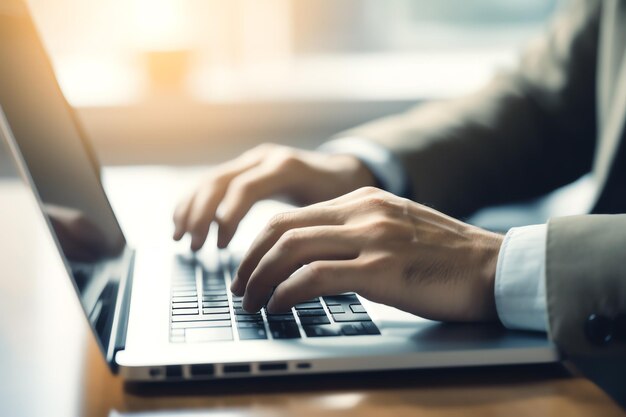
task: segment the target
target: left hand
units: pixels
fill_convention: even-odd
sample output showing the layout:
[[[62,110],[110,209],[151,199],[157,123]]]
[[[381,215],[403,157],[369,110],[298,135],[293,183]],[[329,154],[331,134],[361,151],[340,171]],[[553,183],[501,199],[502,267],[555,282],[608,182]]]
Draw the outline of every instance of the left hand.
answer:
[[[284,311],[296,304],[315,297],[353,291],[373,301],[390,305],[425,318],[447,321],[488,321],[497,319],[493,290],[497,259],[503,236],[466,224],[427,207],[372,187],[364,187],[341,197],[275,216],[253,243],[243,260],[231,287],[234,295],[244,295],[243,308],[252,313],[267,303],[268,312]]]

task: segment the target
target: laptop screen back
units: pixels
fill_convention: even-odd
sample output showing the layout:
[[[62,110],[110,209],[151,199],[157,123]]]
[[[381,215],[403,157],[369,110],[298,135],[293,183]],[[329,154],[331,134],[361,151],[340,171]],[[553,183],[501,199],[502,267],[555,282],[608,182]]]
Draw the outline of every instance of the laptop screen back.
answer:
[[[125,240],[102,187],[99,176],[99,168],[74,116],[59,87],[51,65],[26,7],[21,1],[7,0],[0,7],[0,104],[4,117],[2,131],[17,152],[18,158],[23,161],[52,232],[69,268],[84,309],[104,351],[108,350],[119,283],[125,273],[122,260],[126,252]]]

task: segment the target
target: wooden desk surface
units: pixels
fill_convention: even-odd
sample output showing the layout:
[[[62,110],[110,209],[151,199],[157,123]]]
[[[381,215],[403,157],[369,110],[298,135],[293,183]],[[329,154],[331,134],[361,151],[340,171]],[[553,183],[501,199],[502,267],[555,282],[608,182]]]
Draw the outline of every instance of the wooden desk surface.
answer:
[[[98,351],[62,266],[29,192],[18,180],[0,180],[0,352],[0,416],[107,416],[114,410],[132,413],[159,410],[201,411],[206,416],[282,416],[354,415],[359,417],[432,415],[443,416],[469,415],[596,416],[606,417],[624,415],[623,411],[589,380],[570,375],[559,366],[527,366],[394,372],[215,382],[211,383],[151,386],[129,385],[110,373]],[[150,188],[136,178],[124,182],[130,189],[116,193],[118,199],[142,192],[141,197],[146,204],[152,204]],[[167,216],[161,221],[169,227],[169,205],[163,204],[149,216]],[[162,230],[151,230],[152,234],[162,234]]]

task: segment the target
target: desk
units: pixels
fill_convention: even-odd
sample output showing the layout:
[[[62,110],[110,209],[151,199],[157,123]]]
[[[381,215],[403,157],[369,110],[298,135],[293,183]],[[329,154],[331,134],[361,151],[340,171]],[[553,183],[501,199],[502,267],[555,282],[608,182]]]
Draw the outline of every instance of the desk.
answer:
[[[0,416],[107,416],[113,410],[130,413],[155,410],[202,410],[206,416],[283,416],[354,415],[360,417],[434,415],[440,416],[483,415],[621,416],[625,413],[600,390],[588,380],[570,375],[558,366],[504,367],[394,372],[238,381],[223,381],[210,383],[154,386],[125,385],[119,377],[111,375],[98,351],[68,280],[31,195],[21,182],[14,179],[0,179],[0,373]],[[117,169],[106,173],[114,208],[124,215],[121,221],[131,240],[162,238],[170,232],[170,212],[174,197],[163,193],[166,184],[180,193],[185,187],[173,187],[171,171],[154,169],[142,170]],[[133,221],[133,216],[145,205],[153,205],[153,209],[143,218],[144,224]],[[147,230],[142,228],[153,222],[161,224]]]

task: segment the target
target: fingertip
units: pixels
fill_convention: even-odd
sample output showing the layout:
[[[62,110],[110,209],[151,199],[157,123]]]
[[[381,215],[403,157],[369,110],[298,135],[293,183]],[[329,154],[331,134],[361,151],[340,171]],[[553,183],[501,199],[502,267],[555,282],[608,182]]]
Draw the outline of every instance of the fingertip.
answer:
[[[238,294],[239,290],[238,276],[235,276],[232,282],[231,281],[230,292],[237,296],[241,296]]]
[[[223,249],[227,247],[230,242],[232,238],[232,234],[227,226],[220,222],[219,224],[217,244],[218,248]]]
[[[231,286],[231,291],[235,296],[240,297],[244,296],[245,292],[242,288],[239,288],[238,286],[235,288],[233,290]]]
[[[257,308],[254,308],[254,306],[250,305],[250,303],[246,301],[245,297],[244,299],[242,305],[243,310],[247,312],[252,314],[256,313],[261,309]]]
[[[267,303],[265,307],[268,314],[277,314],[286,313],[292,310],[290,306],[285,306],[280,304],[280,302],[276,301],[276,297],[272,296],[268,302]]]
[[[275,297],[271,297],[267,304],[266,305],[266,310],[268,314],[272,314],[276,313],[276,306]]]
[[[192,239],[190,246],[190,249],[194,252],[195,252],[199,251],[202,247],[204,242],[203,240],[199,238],[194,236]]]

